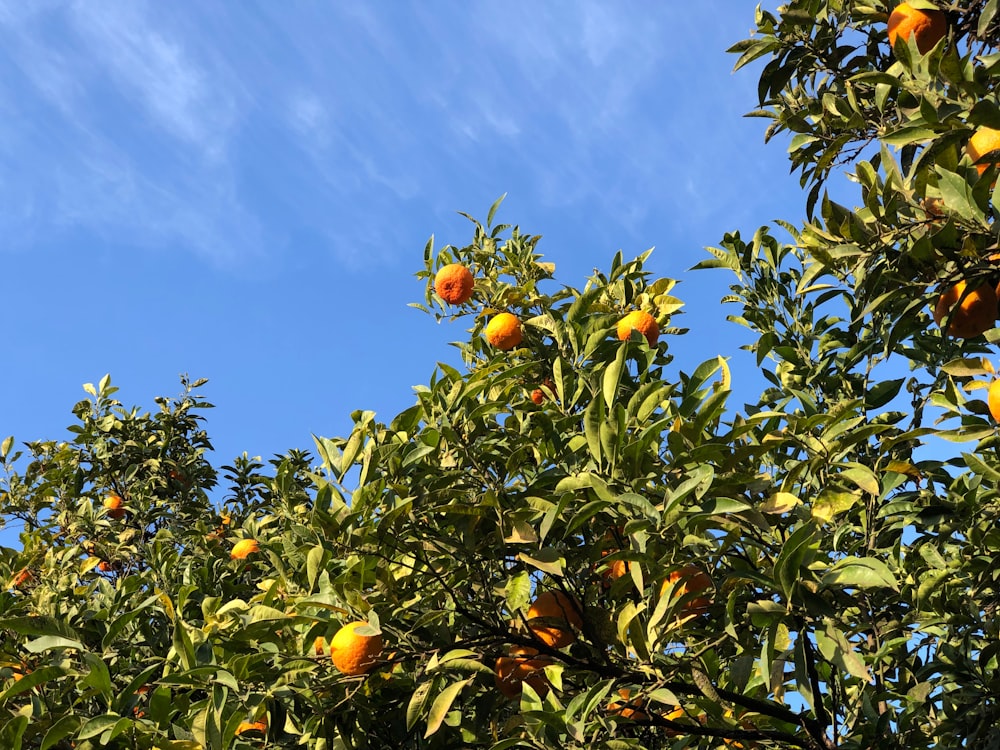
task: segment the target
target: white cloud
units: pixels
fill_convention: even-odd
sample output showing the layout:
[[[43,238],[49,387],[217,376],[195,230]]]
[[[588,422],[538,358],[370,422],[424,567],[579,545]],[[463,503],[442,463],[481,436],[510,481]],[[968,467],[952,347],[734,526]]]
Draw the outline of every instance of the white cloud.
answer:
[[[329,144],[330,136],[329,128],[330,124],[327,109],[320,97],[311,92],[298,92],[290,97],[288,108],[288,119],[293,130],[300,136],[307,139],[312,145],[322,150]]]
[[[93,3],[78,2],[73,5],[72,21],[91,54],[102,63],[110,77],[128,94],[138,98],[156,124],[175,137],[201,148],[205,155],[218,159],[224,155],[228,134],[235,117],[233,96],[198,63],[180,40],[169,37],[153,27],[138,5],[126,3],[104,3],[99,13],[95,13]]]

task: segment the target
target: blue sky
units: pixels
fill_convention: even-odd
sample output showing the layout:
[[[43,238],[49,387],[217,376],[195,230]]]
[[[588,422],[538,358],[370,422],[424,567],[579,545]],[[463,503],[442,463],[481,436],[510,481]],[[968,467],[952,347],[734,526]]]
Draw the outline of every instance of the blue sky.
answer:
[[[557,267],[557,280],[579,286],[594,267],[606,268],[618,248],[630,257],[656,245],[650,267],[656,274],[683,279],[676,292],[688,305],[676,322],[693,332],[672,343],[681,370],[717,354],[732,355],[751,399],[759,391],[749,356],[740,359],[736,348],[749,339],[718,304],[732,279],[723,272],[687,272],[726,231],[749,233],[776,217],[800,221],[805,199],[789,172],[783,142],[763,145],[765,121],[741,117],[756,106],[756,69],[733,74],[727,47],[751,32],[755,3],[724,0],[703,3],[552,1],[197,3],[0,1],[0,250],[5,268],[4,321],[7,366],[0,373],[0,433],[23,440],[63,438],[82,385],[110,372],[124,403],[152,406],[153,396],[177,394],[179,372],[212,379],[203,392],[217,406],[208,423],[220,465],[243,451],[267,457],[293,447],[312,449],[311,434],[344,434],[352,410],[365,407],[387,419],[413,402],[411,386],[427,381],[437,360],[455,361],[448,343],[465,335],[406,306],[424,293],[414,277],[426,239],[464,245],[471,233],[459,210],[481,217],[500,194],[509,194],[497,218],[544,236],[539,248]]]

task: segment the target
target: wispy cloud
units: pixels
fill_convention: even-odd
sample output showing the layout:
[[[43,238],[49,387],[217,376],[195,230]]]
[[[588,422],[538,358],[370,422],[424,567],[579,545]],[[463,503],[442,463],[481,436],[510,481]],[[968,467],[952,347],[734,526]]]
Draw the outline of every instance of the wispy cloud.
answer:
[[[188,248],[215,263],[230,265],[262,253],[259,223],[240,198],[230,151],[240,116],[239,87],[198,48],[198,40],[184,39],[163,19],[154,20],[146,3],[106,3],[97,14],[91,4],[12,3],[0,4],[0,44],[7,52],[0,59],[0,73],[7,83],[0,88],[0,111],[7,112],[0,149],[10,167],[20,174],[18,211],[4,213],[0,223],[10,247],[53,241],[77,227],[121,245]]]
[[[72,7],[72,23],[89,52],[101,63],[108,76],[129,96],[137,98],[153,122],[174,137],[201,148],[206,155],[216,158],[223,156],[235,115],[235,103],[229,90],[213,79],[211,73],[197,62],[181,40],[170,37],[154,27],[139,5],[124,3],[108,3],[98,14],[91,3],[77,2]]]

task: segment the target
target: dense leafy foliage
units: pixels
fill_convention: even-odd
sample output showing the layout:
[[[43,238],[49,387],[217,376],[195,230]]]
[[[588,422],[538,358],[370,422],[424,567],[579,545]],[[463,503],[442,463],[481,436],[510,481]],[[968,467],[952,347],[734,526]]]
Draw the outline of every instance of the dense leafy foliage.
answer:
[[[0,445],[6,476],[0,513],[23,526],[22,545],[0,557],[0,748],[192,750],[250,747],[363,748],[1000,748],[997,603],[1000,550],[1000,441],[983,395],[994,370],[986,357],[1000,334],[952,338],[930,319],[937,296],[961,280],[971,287],[999,282],[995,213],[997,165],[979,170],[964,146],[977,127],[998,127],[997,2],[912,3],[912,7],[947,10],[949,34],[925,55],[903,38],[890,50],[884,28],[892,5],[878,0],[794,0],[775,13],[757,10],[757,34],[734,46],[739,68],[763,57],[758,115],[773,120],[767,136],[790,132],[792,161],[806,189],[805,222],[728,234],[699,266],[732,272],[731,319],[747,328],[768,387],[755,404],[730,403],[732,373],[724,355],[689,367],[669,355],[681,302],[671,295],[674,281],[650,276],[647,253],[629,262],[620,254],[581,287],[558,285],[533,236],[494,221],[499,200],[465,246],[425,247],[423,309],[439,320],[465,323],[461,369],[440,363],[412,407],[387,421],[357,410],[349,436],[316,438],[314,454],[294,450],[265,464],[244,455],[218,471],[209,462],[199,380],[151,413],[123,407],[106,377],[75,407],[70,440]],[[331,663],[328,644],[344,623],[362,622],[360,634],[381,634],[384,648],[370,673],[345,677]],[[472,298],[453,306],[434,295],[434,272],[456,262],[476,276]],[[489,319],[503,311],[519,317],[524,338],[502,352],[482,337]],[[660,340],[616,335],[618,320],[638,309],[658,319]],[[858,187],[858,209],[837,204],[823,189],[844,168]],[[546,591],[565,608],[534,619],[531,604]],[[111,494],[124,499],[124,517],[103,505]]]

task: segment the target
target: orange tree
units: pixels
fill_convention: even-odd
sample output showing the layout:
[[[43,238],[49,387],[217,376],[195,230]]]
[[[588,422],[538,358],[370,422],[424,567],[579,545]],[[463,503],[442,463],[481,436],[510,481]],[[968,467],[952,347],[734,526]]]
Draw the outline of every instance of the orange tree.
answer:
[[[771,384],[754,404],[729,404],[732,376],[725,357],[676,366],[669,351],[681,302],[671,295],[674,282],[647,272],[648,254],[628,262],[619,254],[580,287],[557,285],[534,236],[494,222],[495,204],[464,246],[425,247],[423,309],[441,320],[465,321],[461,367],[440,364],[411,407],[387,421],[357,410],[347,437],[315,439],[315,456],[296,450],[265,463],[243,456],[217,471],[209,464],[198,381],[150,413],[121,406],[107,377],[77,407],[69,441],[0,445],[6,476],[1,511],[24,525],[20,549],[2,549],[0,607],[0,748],[235,748],[908,748],[1000,746],[997,666],[998,442],[987,402],[996,309],[995,181],[989,130],[999,129],[996,3],[795,0],[774,13],[757,11],[757,34],[734,47],[740,67],[764,57],[757,115],[771,119],[768,138],[786,131],[807,198],[803,224],[760,229],[748,240],[730,233],[700,266],[731,271],[733,320],[749,328],[758,365]],[[840,168],[859,186],[858,207],[848,209],[823,192]],[[931,15],[893,20],[893,47],[887,31],[892,11]]]

